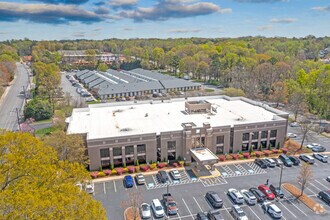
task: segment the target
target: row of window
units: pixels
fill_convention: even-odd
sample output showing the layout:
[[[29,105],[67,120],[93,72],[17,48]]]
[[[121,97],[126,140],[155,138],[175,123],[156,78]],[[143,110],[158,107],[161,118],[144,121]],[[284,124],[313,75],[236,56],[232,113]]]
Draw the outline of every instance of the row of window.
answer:
[[[110,153],[109,148],[105,148],[107,149],[100,149],[100,157],[103,158],[110,157]],[[134,153],[134,146],[132,145],[128,145],[130,146],[125,146],[125,155],[133,155]],[[137,145],[137,153],[139,154],[146,153],[146,145],[144,144],[139,144],[141,145]],[[113,148],[113,156],[122,156],[122,148],[120,147],[117,147]]]
[[[244,133],[243,134],[242,140],[245,141],[249,141],[250,139],[250,133],[251,135],[251,140],[258,140],[259,136],[259,132],[257,131],[258,132]],[[261,139],[264,139],[268,137],[268,132],[266,129],[265,131],[261,131]],[[277,130],[271,130],[270,133],[270,138],[275,138],[277,135]]]

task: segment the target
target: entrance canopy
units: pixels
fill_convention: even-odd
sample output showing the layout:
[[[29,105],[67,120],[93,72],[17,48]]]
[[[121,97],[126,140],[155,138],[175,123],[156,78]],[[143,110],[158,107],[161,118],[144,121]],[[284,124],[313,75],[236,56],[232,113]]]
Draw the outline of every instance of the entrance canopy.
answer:
[[[196,161],[199,166],[208,165],[213,165],[219,161],[217,156],[213,153],[207,148],[192,148],[194,149],[190,149],[191,153],[191,155],[195,161]]]

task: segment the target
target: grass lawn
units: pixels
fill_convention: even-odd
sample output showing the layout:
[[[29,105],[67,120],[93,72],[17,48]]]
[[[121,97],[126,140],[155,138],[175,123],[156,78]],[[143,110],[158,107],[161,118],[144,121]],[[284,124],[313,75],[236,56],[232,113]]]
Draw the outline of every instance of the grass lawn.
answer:
[[[214,92],[214,89],[205,89],[206,92]]]
[[[85,102],[88,104],[98,104],[102,102],[99,100],[95,100],[97,101]]]
[[[57,130],[58,129],[54,127],[50,127],[48,128],[40,129],[35,131],[35,135],[41,137],[48,135]]]

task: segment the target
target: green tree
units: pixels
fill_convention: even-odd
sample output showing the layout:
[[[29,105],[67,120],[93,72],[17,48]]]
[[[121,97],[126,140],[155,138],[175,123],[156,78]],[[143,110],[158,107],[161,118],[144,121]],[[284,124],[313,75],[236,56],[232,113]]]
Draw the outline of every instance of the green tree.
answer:
[[[52,108],[49,102],[45,100],[37,99],[33,99],[26,104],[24,110],[24,117],[27,118],[33,118],[37,121],[51,118],[53,114]]]
[[[0,211],[1,219],[106,219],[105,211],[100,202],[96,201],[89,195],[76,186],[76,182],[82,182],[90,178],[83,166],[77,163],[72,163],[65,161],[59,161],[54,150],[44,144],[39,140],[27,133],[1,132],[0,137],[0,198]]]
[[[110,68],[107,66],[108,65],[102,62],[100,62],[97,67],[97,70],[105,72]]]

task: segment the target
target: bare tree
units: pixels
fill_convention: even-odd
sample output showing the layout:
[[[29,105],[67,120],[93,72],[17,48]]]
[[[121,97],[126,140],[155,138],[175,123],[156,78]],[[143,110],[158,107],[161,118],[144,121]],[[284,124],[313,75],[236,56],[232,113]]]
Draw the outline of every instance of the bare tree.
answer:
[[[312,170],[310,165],[306,163],[303,163],[303,164],[298,175],[297,179],[299,184],[300,184],[301,188],[301,192],[300,196],[302,196],[305,188],[313,178],[313,170]]]
[[[289,107],[294,114],[294,120],[297,121],[298,114],[302,114],[307,110],[307,106],[304,93],[300,90],[296,90],[290,95],[289,100]]]
[[[303,118],[303,119],[299,121],[300,125],[301,133],[302,131],[302,136],[301,145],[299,150],[301,150],[303,146],[305,139],[308,139],[310,131],[312,130],[313,126],[313,122],[305,118]]]
[[[142,199],[142,196],[140,192],[136,191],[129,191],[128,194],[128,199],[121,202],[121,207],[126,210],[126,209],[130,209],[131,213],[131,219],[126,219],[129,220],[139,220],[141,219],[139,213],[139,207],[141,203]]]

